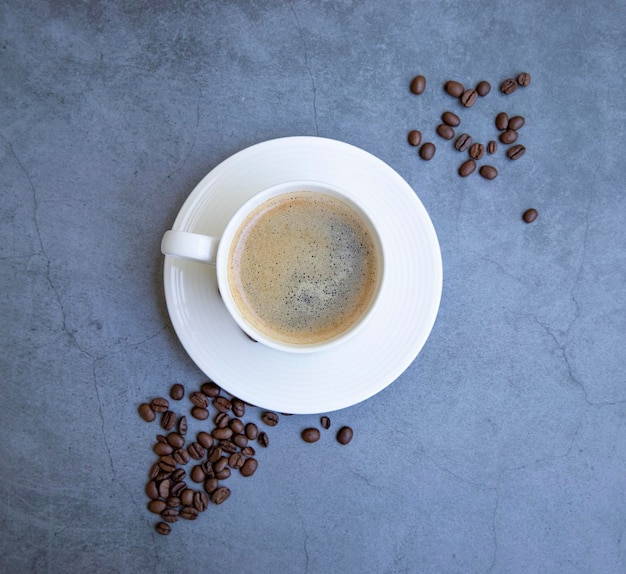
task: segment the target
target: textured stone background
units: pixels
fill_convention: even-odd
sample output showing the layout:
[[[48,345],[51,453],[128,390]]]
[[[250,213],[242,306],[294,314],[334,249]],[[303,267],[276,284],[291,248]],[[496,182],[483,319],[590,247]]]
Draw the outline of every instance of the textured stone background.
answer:
[[[323,2],[103,2],[5,0],[0,5],[0,457],[0,569],[4,572],[469,573],[614,573],[626,571],[626,198],[624,184],[626,9],[624,2],[351,1]],[[318,421],[316,416],[285,417],[271,433],[272,447],[259,454],[260,468],[252,479],[231,478],[234,496],[193,523],[177,524],[167,539],[155,534],[143,491],[156,427],[138,419],[136,405],[180,382],[192,389],[205,379],[181,348],[168,319],[163,296],[159,239],[196,183],[222,160],[253,143],[288,135],[317,135],[346,141],[379,156],[406,178],[429,210],[441,241],[445,287],[438,321],[422,353],[399,379],[373,399],[331,415],[334,424],[351,424],[356,436],[348,448],[337,445],[329,434],[312,447],[299,441],[299,430]],[[506,98],[496,90],[461,115],[469,132],[488,140],[496,112],[522,113],[527,121],[520,138],[529,150],[518,163],[496,155],[500,176],[494,181],[456,175],[460,154],[433,133],[441,111],[461,109],[440,88],[451,77],[470,85],[487,78],[493,85],[523,70],[532,73],[532,85]],[[422,162],[406,142],[406,132],[418,127],[440,147],[433,162]],[[419,98],[407,89],[417,72],[426,75],[429,87]],[[541,213],[534,225],[521,223],[520,214],[532,205]]]

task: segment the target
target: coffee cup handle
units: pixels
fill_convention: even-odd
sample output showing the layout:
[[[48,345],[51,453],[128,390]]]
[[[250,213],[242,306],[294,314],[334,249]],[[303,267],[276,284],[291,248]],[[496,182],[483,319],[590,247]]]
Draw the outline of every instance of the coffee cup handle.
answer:
[[[177,230],[167,230],[164,235],[161,242],[161,250],[162,254],[205,263],[215,264],[219,239],[217,238],[195,233]]]

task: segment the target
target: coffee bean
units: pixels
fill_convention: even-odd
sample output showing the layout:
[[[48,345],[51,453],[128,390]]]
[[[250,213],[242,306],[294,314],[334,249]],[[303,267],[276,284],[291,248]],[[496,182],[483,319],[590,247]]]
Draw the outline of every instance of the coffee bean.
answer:
[[[162,414],[161,419],[161,425],[165,430],[169,431],[175,426],[176,422],[176,416],[174,412],[168,410]]]
[[[313,443],[318,441],[320,437],[320,431],[316,428],[305,428],[301,433],[301,437],[305,442],[309,443]]]
[[[194,490],[192,489],[187,488],[182,492],[180,496],[181,504],[185,506],[189,506],[193,504],[193,502]]]
[[[410,87],[411,92],[417,95],[419,95],[423,93],[425,89],[426,85],[426,80],[424,76],[418,74],[412,81]]]
[[[455,142],[454,147],[459,151],[466,151],[470,147],[472,143],[472,137],[468,134],[465,133],[460,135]]]
[[[201,444],[197,442],[193,442],[187,447],[187,451],[190,457],[196,460],[200,460],[206,454],[206,450]]]
[[[165,521],[169,523],[174,523],[178,521],[180,514],[177,508],[166,508],[161,514],[161,518]]]
[[[538,217],[538,213],[536,209],[532,208],[526,210],[523,214],[522,218],[526,223],[530,223],[534,222],[537,218]]]
[[[227,479],[231,476],[231,472],[230,468],[226,467],[225,468],[215,473],[215,477],[220,480],[222,480],[222,481]]]
[[[228,487],[220,487],[213,492],[211,498],[212,502],[217,505],[221,504],[230,496],[231,492]]]
[[[252,423],[248,423],[245,427],[245,433],[248,439],[253,440],[257,439],[258,433],[258,428],[256,424]]]
[[[175,483],[171,486],[170,493],[170,495],[179,498],[181,494],[185,489],[187,486],[185,482],[184,481],[180,481]]]
[[[263,447],[266,448],[268,447],[270,443],[268,435],[264,432],[261,432],[258,436],[258,444]]]
[[[195,507],[191,506],[184,506],[180,511],[180,517],[186,520],[197,520],[199,512]]]
[[[166,479],[161,481],[158,485],[158,487],[159,497],[164,499],[169,497],[170,495],[172,481],[168,478]]]
[[[481,176],[487,179],[491,180],[497,177],[498,173],[496,168],[492,166],[488,165],[484,165],[480,168],[479,172]]]
[[[248,443],[248,438],[244,435],[246,434],[239,433],[235,434],[234,434],[231,440],[235,444],[240,448],[244,448]]]
[[[478,83],[476,87],[476,90],[479,96],[483,97],[489,94],[491,90],[491,86],[489,82],[488,82],[484,80]]]
[[[161,514],[167,507],[165,501],[161,500],[152,500],[148,503],[148,507],[149,511],[155,514]]]
[[[464,86],[460,83],[456,81],[451,80],[444,83],[444,89],[447,93],[453,97],[457,98],[461,96],[464,92]]]
[[[511,94],[516,91],[517,87],[517,83],[516,80],[510,78],[505,80],[504,80],[500,86],[500,91],[507,95]]]
[[[419,151],[419,154],[421,158],[427,161],[431,160],[434,156],[436,152],[436,148],[435,145],[429,142],[425,142],[421,147]]]
[[[194,406],[191,410],[191,415],[195,418],[199,420],[205,420],[208,418],[209,414],[208,410],[200,407]]]
[[[226,412],[230,411],[232,407],[232,403],[225,397],[220,396],[213,399],[213,404],[216,409],[221,412]]]
[[[209,406],[209,401],[208,397],[199,391],[191,393],[190,398],[191,402],[196,406],[205,409]]]
[[[501,112],[496,116],[495,121],[496,128],[500,131],[503,131],[507,129],[509,120],[508,116],[505,112]]]
[[[331,425],[331,422],[329,417],[327,416],[322,416],[320,419],[320,423],[323,429],[329,429]]]
[[[210,494],[212,493],[218,488],[219,484],[219,480],[215,477],[211,477],[206,480],[203,487],[206,492]]]
[[[185,448],[175,450],[172,456],[178,465],[179,464],[183,466],[187,464],[190,460],[190,456],[188,452]]]
[[[517,140],[518,136],[517,132],[513,130],[507,129],[506,131],[502,132],[499,138],[501,142],[508,145],[509,144],[513,143]]]
[[[245,414],[245,404],[243,400],[234,397],[231,401],[233,414],[237,417],[243,417]]]
[[[200,443],[204,448],[208,449],[212,447],[214,443],[213,437],[207,432],[202,431],[197,433],[196,439],[198,443]]]
[[[197,465],[192,468],[190,473],[190,477],[193,482],[200,483],[204,482],[206,479],[206,475],[201,465]]]
[[[193,505],[195,509],[199,512],[205,511],[209,503],[209,499],[206,492],[200,491],[195,491],[193,499]]]
[[[220,459],[221,458],[223,453],[221,448],[216,446],[211,448],[207,455],[207,460],[212,463],[213,463]]]
[[[228,464],[231,468],[235,469],[239,469],[245,464],[246,458],[240,451],[235,453],[231,454],[228,460]]]
[[[447,140],[454,138],[455,133],[453,128],[446,124],[441,124],[437,126],[436,131],[439,136]]]
[[[226,467],[228,463],[229,458],[225,456],[221,456],[217,461],[213,463],[213,469],[216,474],[218,473]]]
[[[167,443],[167,438],[165,435],[161,434],[157,434],[156,437],[157,444],[158,443]]]
[[[171,476],[172,483],[173,482],[179,482],[184,480],[186,476],[186,472],[185,469],[179,468],[175,470],[174,470]]]
[[[171,432],[167,437],[167,441],[172,447],[177,448],[181,448],[185,445],[185,440],[182,435],[176,432]]]
[[[493,154],[497,151],[498,147],[498,143],[494,140],[490,140],[492,141],[489,141],[487,147],[487,151],[489,154]]]
[[[220,440],[226,440],[231,438],[233,434],[232,428],[227,427],[222,428],[215,428],[211,434],[215,439]]]
[[[241,476],[247,477],[252,476],[258,467],[258,463],[256,459],[252,458],[248,458],[240,469]]]
[[[484,155],[485,149],[483,144],[477,142],[472,145],[469,150],[469,154],[472,159],[476,160],[480,160]]]
[[[411,130],[408,134],[407,138],[410,145],[415,146],[419,146],[422,140],[422,135],[420,131],[418,130]]]
[[[526,149],[522,144],[518,144],[513,146],[507,150],[507,156],[512,160],[516,160],[520,158],[525,154]]]
[[[219,396],[221,389],[216,383],[210,381],[201,385],[201,392],[207,396],[211,398],[215,398]]]
[[[169,534],[171,532],[171,528],[168,523],[162,522],[158,522],[155,527],[155,530],[160,534],[165,536]]]
[[[272,427],[277,425],[279,421],[279,417],[276,413],[266,411],[266,412],[262,413],[261,418],[262,421],[267,425]]]
[[[338,430],[336,437],[337,441],[342,445],[346,445],[352,440],[353,436],[353,431],[349,426],[345,426]]]
[[[181,504],[180,500],[178,497],[170,496],[166,501],[167,506],[170,508],[176,508],[180,506]]]
[[[155,420],[156,416],[155,412],[152,408],[149,403],[143,403],[138,406],[138,411],[141,418],[147,422],[151,422]]]
[[[223,452],[226,453],[230,454],[237,451],[237,447],[232,441],[228,440],[221,440],[218,444]]]
[[[441,116],[443,123],[449,126],[454,127],[459,126],[461,122],[459,117],[454,113],[450,111],[446,111]]]
[[[175,384],[170,388],[170,397],[174,400],[180,400],[184,397],[185,391],[184,386],[181,384]]]
[[[240,434],[238,433],[243,433],[245,428],[244,423],[238,418],[234,418],[229,422],[229,426],[232,430],[235,433]]]
[[[528,86],[530,84],[531,78],[530,74],[529,73],[523,72],[523,73],[519,74],[517,78],[517,82],[519,86],[524,87]]]
[[[151,468],[149,472],[149,479],[155,479],[161,471],[160,467],[159,467],[158,463],[154,463],[151,467]]]
[[[460,98],[461,103],[465,107],[469,107],[473,106],[476,101],[478,97],[476,90],[470,88],[464,91]]]
[[[158,483],[170,477],[172,473],[172,471],[166,471],[160,470],[159,474],[157,475],[155,479]]]
[[[159,461],[159,465],[162,470],[170,473],[174,471],[176,467],[176,462],[174,458],[170,456],[162,456]]]
[[[508,122],[508,129],[517,131],[523,127],[525,123],[525,119],[521,116],[515,116],[511,118],[510,118]]]
[[[256,452],[254,448],[250,446],[245,446],[246,447],[243,447],[241,453],[248,457],[252,457],[255,456]]]
[[[179,418],[178,423],[178,431],[180,435],[186,435],[188,428],[187,420],[186,416],[183,416]]]
[[[475,171],[476,167],[476,163],[473,159],[469,159],[462,164],[459,168],[458,172],[462,177],[466,177]]]
[[[215,426],[218,428],[224,428],[228,426],[230,421],[230,418],[227,412],[218,412],[214,419]]]
[[[156,482],[155,480],[151,480],[149,481],[148,481],[145,487],[145,492],[147,496],[151,499],[158,499],[159,497],[158,487]]]
[[[157,442],[153,447],[154,453],[160,456],[168,455],[172,454],[174,449],[171,445],[167,443]]]
[[[154,412],[163,413],[167,411],[169,407],[169,401],[164,398],[158,397],[151,400],[150,406]]]

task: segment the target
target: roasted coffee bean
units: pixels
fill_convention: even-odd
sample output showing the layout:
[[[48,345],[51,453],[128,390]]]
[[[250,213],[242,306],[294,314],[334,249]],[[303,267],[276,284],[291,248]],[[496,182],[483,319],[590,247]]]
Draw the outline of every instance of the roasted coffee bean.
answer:
[[[145,487],[145,492],[147,496],[151,499],[155,499],[159,498],[158,486],[155,480],[152,480],[148,481]]]
[[[496,115],[495,122],[496,127],[499,131],[503,131],[507,129],[509,120],[508,115],[504,112],[502,112]]]
[[[204,484],[204,489],[207,493],[211,494],[212,493],[218,488],[219,484],[219,480],[215,477],[211,477],[206,480]]]
[[[241,399],[237,398],[232,398],[231,402],[232,406],[232,410],[233,414],[237,417],[243,417],[245,414],[245,403]]]
[[[175,496],[170,496],[166,501],[167,506],[170,508],[176,508],[180,506],[181,504],[180,498],[179,498]]]
[[[161,434],[157,434],[156,437],[157,444],[158,443],[167,443],[167,438],[165,435]]]
[[[184,480],[186,476],[186,472],[184,468],[179,468],[175,470],[174,470],[172,474],[171,478],[173,482],[178,482]]]
[[[146,421],[146,422],[150,422],[154,421],[156,417],[156,413],[148,403],[143,403],[138,406],[138,411],[142,419]]]
[[[194,406],[191,410],[191,415],[195,418],[199,420],[205,420],[208,418],[209,414],[208,410],[200,407]]]
[[[150,405],[153,411],[159,413],[163,413],[167,411],[169,407],[169,401],[164,398],[159,397],[152,399]]]
[[[158,522],[155,526],[155,530],[160,534],[165,536],[171,533],[171,528],[168,523],[162,522]]]
[[[489,94],[491,90],[491,86],[489,82],[488,82],[484,80],[478,83],[476,87],[476,90],[479,96],[483,97]]]
[[[473,159],[469,159],[462,164],[459,168],[458,173],[463,177],[467,177],[475,171],[476,167],[476,163]]]
[[[248,457],[255,456],[256,452],[254,448],[250,446],[246,446],[242,448],[242,454],[243,454]]]
[[[170,496],[171,486],[171,480],[172,479],[168,478],[163,480],[158,484],[158,487],[159,497],[164,499]]]
[[[506,131],[502,132],[499,138],[501,142],[508,145],[509,144],[513,143],[517,140],[518,136],[517,132],[515,130],[507,129]]]
[[[258,467],[258,463],[256,459],[252,458],[248,458],[240,469],[241,476],[247,477],[252,476]]]
[[[176,450],[172,455],[175,461],[182,466],[186,465],[190,461],[190,456],[188,452],[185,448],[181,448]]]
[[[466,151],[470,147],[472,143],[472,137],[468,134],[465,133],[460,135],[455,142],[454,147],[459,151]]]
[[[530,208],[525,211],[522,216],[523,220],[527,223],[531,223],[533,222],[537,219],[538,215],[538,211],[534,208]]]
[[[172,473],[171,471],[165,471],[161,470],[158,474],[155,479],[158,483],[170,477]]]
[[[206,475],[204,471],[202,466],[197,465],[192,468],[190,473],[190,477],[193,482],[200,483],[204,482],[206,479]]]
[[[488,143],[487,147],[487,151],[489,154],[493,154],[497,151],[498,147],[498,145],[496,141],[491,139]]]
[[[187,449],[189,456],[195,460],[200,460],[206,454],[206,450],[199,442],[194,442],[188,446]]]
[[[214,472],[212,463],[207,459],[202,462],[200,466],[201,466],[202,470],[204,473],[206,478],[209,478],[214,476]]]
[[[267,425],[272,427],[277,425],[279,421],[279,417],[276,413],[265,411],[261,416],[261,420]]]
[[[171,455],[174,449],[171,445],[167,443],[157,442],[153,447],[153,452],[159,456]]]
[[[481,176],[487,179],[491,180],[496,178],[498,174],[497,170],[495,167],[488,165],[484,165],[480,168],[479,172]]]
[[[337,441],[342,445],[346,445],[352,440],[353,436],[353,431],[349,426],[345,426],[338,430],[336,437]]]
[[[519,86],[524,87],[528,86],[530,84],[531,78],[530,74],[529,73],[523,72],[523,73],[519,74],[517,78],[517,82]]]
[[[199,512],[195,507],[191,506],[184,506],[180,511],[180,517],[186,520],[197,520]]]
[[[181,384],[175,384],[170,388],[170,397],[174,400],[180,400],[184,397],[185,391],[184,386]]]
[[[247,437],[251,440],[255,440],[258,436],[258,428],[256,424],[252,423],[248,423],[245,427],[245,433]]]
[[[172,447],[177,448],[181,448],[185,445],[185,440],[182,435],[176,432],[171,432],[167,437],[167,441]]]
[[[248,439],[245,435],[245,434],[238,433],[233,435],[231,439],[234,444],[235,444],[240,448],[244,448],[248,443]]]
[[[213,399],[213,404],[216,409],[221,412],[227,412],[231,410],[232,406],[231,401],[224,397],[220,396]]]
[[[233,431],[235,433],[243,433],[245,428],[245,426],[243,422],[238,418],[234,418],[229,422],[229,426]]]
[[[232,429],[228,427],[222,428],[216,428],[212,431],[211,435],[217,440],[226,440],[231,438],[233,434]]]
[[[316,428],[305,428],[301,433],[301,437],[305,442],[309,443],[313,443],[318,441],[320,437],[320,431]]]
[[[465,90],[463,85],[459,82],[450,80],[444,84],[444,90],[451,96],[456,98],[461,97]]]
[[[216,474],[218,473],[225,468],[228,464],[229,457],[223,456],[214,463],[213,464],[213,469]]]
[[[453,128],[446,124],[441,124],[437,126],[436,131],[439,136],[447,140],[454,138],[455,133]]]
[[[224,480],[228,479],[231,475],[231,471],[230,468],[226,467],[225,468],[215,473],[215,477],[220,480]]]
[[[168,410],[162,414],[161,419],[161,424],[162,428],[168,431],[174,427],[176,423],[176,416],[174,412]]]
[[[521,116],[515,116],[511,118],[510,118],[508,122],[508,129],[517,131],[523,127],[525,123],[525,119]]]
[[[193,504],[194,489],[187,488],[182,492],[180,496],[181,504],[184,506],[189,506]]]
[[[186,483],[182,480],[173,484],[172,485],[170,491],[170,495],[179,498],[181,494],[187,487]]]
[[[156,478],[161,471],[158,462],[152,465],[149,472],[149,479],[156,479]]]
[[[201,392],[197,391],[190,394],[190,399],[193,404],[198,407],[206,409],[209,405],[209,401],[208,397]]]
[[[228,465],[234,469],[238,469],[242,467],[246,460],[246,458],[240,451],[235,453],[231,454],[228,460]]]
[[[149,511],[155,514],[161,514],[167,507],[165,501],[161,500],[152,500],[148,503],[148,507]]]
[[[210,381],[201,385],[201,392],[210,398],[214,398],[220,395],[221,389],[216,383]]]
[[[503,81],[500,87],[501,92],[502,92],[507,95],[512,94],[517,88],[517,84],[516,80],[510,78]]]
[[[228,440],[221,440],[218,444],[222,451],[225,453],[231,454],[237,450],[237,447],[232,441]]]
[[[459,117],[454,113],[450,111],[447,111],[442,114],[441,118],[444,124],[452,127],[456,127],[460,125],[461,121]]]
[[[422,135],[420,131],[418,130],[412,130],[408,133],[407,140],[408,138],[408,143],[413,146],[419,146],[422,140]]]
[[[427,161],[431,160],[434,156],[436,152],[436,146],[430,142],[426,142],[420,147],[419,154],[421,158]]]
[[[225,412],[218,412],[214,419],[214,423],[217,428],[224,428],[228,426],[230,421],[230,419],[229,415]]]
[[[461,103],[465,107],[469,107],[473,106],[476,101],[478,97],[478,94],[476,90],[470,88],[464,91],[460,98]]]
[[[480,160],[484,155],[485,149],[483,144],[477,142],[472,145],[469,150],[469,154],[472,159],[476,160]]]
[[[169,523],[174,523],[178,521],[180,513],[179,513],[178,509],[174,508],[167,508],[161,512],[161,518],[165,521]]]
[[[520,144],[516,144],[507,150],[507,156],[512,160],[516,160],[520,158],[525,154],[526,148]]]
[[[217,505],[221,504],[230,496],[231,492],[228,487],[220,487],[213,492],[211,498],[212,502]]]
[[[209,503],[209,499],[206,492],[200,491],[195,491],[193,499],[193,505],[198,512],[202,512],[205,511]]]
[[[186,435],[188,428],[187,420],[186,416],[183,416],[179,418],[178,425],[178,431],[180,435]]]
[[[262,433],[259,433],[257,441],[259,445],[265,448],[267,448],[268,447],[270,443],[268,435],[264,432],[260,432]]]
[[[197,442],[207,449],[211,448],[214,444],[214,440],[212,436],[206,432],[202,431],[198,432],[196,438]]]
[[[176,466],[176,462],[174,458],[170,456],[166,455],[161,457],[159,463],[160,468],[164,471],[171,473],[175,470]]]
[[[222,449],[218,446],[216,446],[211,448],[207,455],[207,460],[212,463],[213,463],[220,459],[222,455]]]
[[[331,425],[331,421],[329,417],[327,416],[322,416],[320,420],[320,423],[323,429],[329,429]]]
[[[423,93],[425,89],[426,85],[426,81],[425,76],[419,75],[414,77],[411,83],[410,88],[411,92],[417,95],[419,95]]]

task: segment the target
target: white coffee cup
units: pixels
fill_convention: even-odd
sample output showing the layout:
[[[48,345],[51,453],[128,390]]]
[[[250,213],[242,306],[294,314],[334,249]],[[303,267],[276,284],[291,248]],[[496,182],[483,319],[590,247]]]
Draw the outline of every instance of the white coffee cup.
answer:
[[[167,230],[162,239],[160,251],[164,254],[215,266],[220,294],[228,311],[243,331],[253,339],[272,348],[289,352],[310,352],[324,350],[341,343],[361,329],[374,311],[382,288],[384,275],[384,247],[373,220],[356,196],[331,184],[304,180],[284,182],[259,192],[239,208],[229,221],[220,238],[178,230]]]

